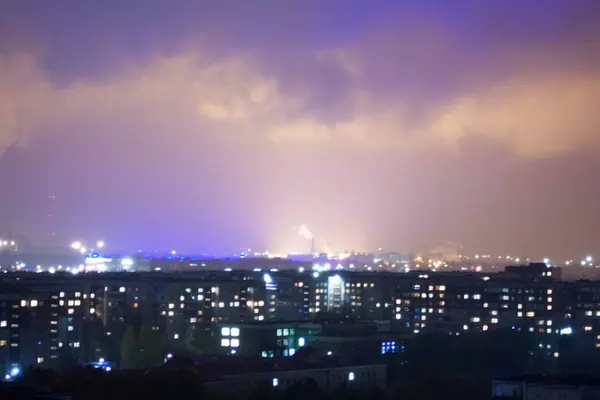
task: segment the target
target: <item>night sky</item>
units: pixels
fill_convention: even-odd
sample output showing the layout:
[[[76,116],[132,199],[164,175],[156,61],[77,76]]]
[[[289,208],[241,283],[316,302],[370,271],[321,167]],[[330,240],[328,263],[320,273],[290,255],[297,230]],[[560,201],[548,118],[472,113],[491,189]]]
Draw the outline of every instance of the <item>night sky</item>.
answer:
[[[305,223],[316,236],[318,246],[338,250],[426,250],[450,242],[464,245],[465,251],[575,258],[591,252],[600,255],[600,1],[596,0],[402,0],[337,1],[317,0],[69,1],[0,0],[0,228],[41,238],[47,230],[47,194],[57,195],[55,229],[59,241],[104,239],[111,246],[124,249],[162,247],[185,251],[225,253],[243,246],[272,251],[308,250],[311,246],[296,232]]]

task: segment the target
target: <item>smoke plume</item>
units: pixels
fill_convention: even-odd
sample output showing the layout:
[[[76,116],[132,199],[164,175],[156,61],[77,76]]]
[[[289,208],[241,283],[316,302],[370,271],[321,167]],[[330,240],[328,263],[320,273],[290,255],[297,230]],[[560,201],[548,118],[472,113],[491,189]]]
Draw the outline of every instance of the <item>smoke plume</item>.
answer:
[[[313,233],[310,231],[307,225],[304,224],[300,226],[298,230],[298,236],[305,238],[307,240],[312,240],[314,237]]]

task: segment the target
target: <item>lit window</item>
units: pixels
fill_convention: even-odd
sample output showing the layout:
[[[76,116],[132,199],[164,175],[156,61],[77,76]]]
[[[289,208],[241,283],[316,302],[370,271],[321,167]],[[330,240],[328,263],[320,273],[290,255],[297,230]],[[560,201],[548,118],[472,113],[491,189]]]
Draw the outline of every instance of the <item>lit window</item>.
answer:
[[[174,334],[174,338],[175,340],[179,339],[179,334]]]
[[[535,312],[533,311],[528,311],[526,314],[527,317],[533,317],[535,316]]]
[[[240,334],[240,329],[236,327],[232,328],[231,329],[231,336],[236,337],[238,337]]]
[[[38,303],[38,301],[36,300],[31,300],[30,305],[32,307],[37,307]]]
[[[231,339],[230,343],[231,347],[239,347],[239,339],[234,339],[236,338],[232,339]]]
[[[498,318],[492,318],[491,321],[491,323],[496,324],[498,323]]]
[[[0,322],[0,327],[6,327],[7,325],[7,321],[5,320],[1,321]]]
[[[224,338],[222,339],[221,340],[221,346],[224,347],[229,347],[230,345],[230,339]]]
[[[124,287],[120,287],[119,290],[120,293],[124,293],[126,290],[126,288]]]
[[[354,372],[350,372],[348,375],[348,380],[350,381],[354,381],[355,377],[355,376]]]
[[[221,330],[222,337],[223,336],[230,336],[231,334],[231,329],[228,327],[223,327]]]
[[[21,307],[25,307],[27,306],[27,302],[26,300],[22,300],[21,303]]]
[[[90,308],[89,312],[91,313],[89,314],[94,314],[95,313],[95,309],[94,308]]]
[[[277,387],[279,385],[279,381],[278,378],[273,378],[272,382],[272,386],[275,387]]]

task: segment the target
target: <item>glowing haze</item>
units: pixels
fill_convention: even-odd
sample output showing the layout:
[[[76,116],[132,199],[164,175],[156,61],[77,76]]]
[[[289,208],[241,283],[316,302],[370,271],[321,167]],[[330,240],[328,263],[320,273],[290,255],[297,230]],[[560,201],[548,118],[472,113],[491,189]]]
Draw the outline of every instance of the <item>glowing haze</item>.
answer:
[[[95,4],[78,1],[44,2],[6,0],[0,6],[0,229],[42,237],[47,194],[57,195],[55,229],[66,245],[74,238],[104,239],[123,248],[170,247],[183,251],[230,252],[240,247],[276,251],[308,249],[305,233],[290,231],[289,226],[308,226],[334,250],[424,250],[452,240],[473,251],[504,252],[570,257],[600,249],[600,112],[600,3],[595,0],[546,0],[543,4],[513,0],[486,2],[472,0],[440,1],[374,1],[344,5],[331,1],[144,1],[108,1]]]

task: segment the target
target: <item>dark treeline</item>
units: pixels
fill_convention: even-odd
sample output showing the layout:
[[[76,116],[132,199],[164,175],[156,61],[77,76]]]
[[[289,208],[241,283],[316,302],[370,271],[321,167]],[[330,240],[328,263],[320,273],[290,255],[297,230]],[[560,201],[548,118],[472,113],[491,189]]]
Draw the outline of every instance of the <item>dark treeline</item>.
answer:
[[[217,389],[205,381],[201,373],[189,359],[178,357],[159,367],[154,367],[160,354],[153,346],[162,347],[159,338],[141,326],[138,333],[132,328],[126,334],[122,352],[131,355],[131,362],[148,369],[102,371],[88,367],[76,367],[60,373],[34,368],[26,369],[23,381],[32,385],[50,387],[53,392],[71,393],[74,399],[213,399],[330,399],[391,399],[396,398],[422,400],[448,398],[448,393],[452,393],[453,398],[490,399],[491,379],[526,374],[571,374],[575,373],[600,374],[600,352],[588,343],[572,336],[559,337],[551,349],[539,348],[540,334],[504,330],[456,335],[440,334],[429,334],[407,341],[404,352],[382,356],[388,367],[388,389],[341,387],[327,393],[310,380],[295,384],[287,388],[273,388],[271,382],[256,386]],[[552,352],[560,353],[557,358]]]

